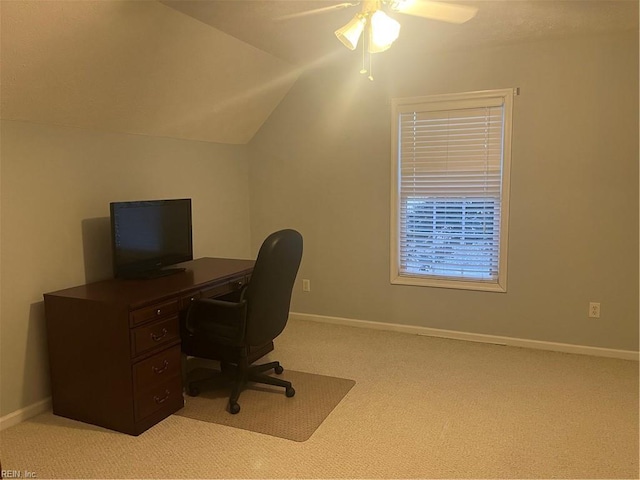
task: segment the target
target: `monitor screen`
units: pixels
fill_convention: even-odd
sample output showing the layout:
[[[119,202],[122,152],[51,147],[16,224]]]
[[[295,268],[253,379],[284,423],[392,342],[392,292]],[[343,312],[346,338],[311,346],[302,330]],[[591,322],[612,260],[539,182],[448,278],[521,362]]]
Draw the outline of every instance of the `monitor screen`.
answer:
[[[154,276],[154,272],[158,275],[164,267],[193,259],[192,244],[192,230],[191,199],[162,200],[121,202],[110,203],[114,277]]]

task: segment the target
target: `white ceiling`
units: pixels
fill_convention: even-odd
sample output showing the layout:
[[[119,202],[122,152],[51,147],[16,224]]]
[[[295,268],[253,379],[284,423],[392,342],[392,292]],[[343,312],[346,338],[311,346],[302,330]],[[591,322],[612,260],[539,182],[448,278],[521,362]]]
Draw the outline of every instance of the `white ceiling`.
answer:
[[[236,144],[247,143],[277,106],[303,70],[329,58],[348,58],[359,53],[347,50],[332,34],[358,11],[357,7],[283,21],[281,16],[338,3],[330,0],[190,0],[136,1],[0,0],[1,32],[1,118],[119,132]],[[394,16],[402,23],[400,37],[389,52],[457,49],[504,44],[559,36],[582,35],[638,28],[638,0],[504,0],[458,1],[480,7],[476,17],[461,26],[398,14]]]
[[[457,25],[400,14],[392,14],[402,25],[399,42],[407,47],[433,51],[459,49],[481,46],[494,46],[553,37],[599,33],[638,28],[638,0],[463,0],[459,1],[445,0],[445,2],[477,6],[478,14],[466,24]],[[278,20],[283,16],[337,4],[345,0],[159,0],[167,5],[275,56],[298,65],[310,64],[333,53],[343,53],[345,49],[332,33],[346,23],[361,9],[357,6],[286,20]]]

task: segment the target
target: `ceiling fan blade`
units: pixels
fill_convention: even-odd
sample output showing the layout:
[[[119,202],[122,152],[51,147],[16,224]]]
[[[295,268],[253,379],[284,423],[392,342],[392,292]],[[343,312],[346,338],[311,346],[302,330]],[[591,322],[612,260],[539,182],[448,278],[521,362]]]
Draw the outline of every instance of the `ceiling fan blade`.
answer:
[[[478,8],[470,6],[455,4],[429,0],[396,0],[391,7],[392,10],[400,13],[457,24],[465,23],[476,15]]]
[[[304,17],[323,13],[336,10],[340,10],[346,8],[358,5],[361,2],[346,2],[344,3],[336,4],[310,10],[280,16],[275,19],[278,20],[286,20]]]

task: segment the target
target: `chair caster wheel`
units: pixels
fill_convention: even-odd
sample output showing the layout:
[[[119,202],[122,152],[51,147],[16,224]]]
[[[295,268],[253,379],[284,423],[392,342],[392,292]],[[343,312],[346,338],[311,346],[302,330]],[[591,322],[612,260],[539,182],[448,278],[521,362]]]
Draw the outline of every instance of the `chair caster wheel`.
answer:
[[[240,410],[240,405],[237,403],[231,403],[230,401],[229,406],[229,412],[232,414],[237,414]]]
[[[292,397],[295,395],[295,391],[293,387],[289,387],[291,388],[287,388],[285,392],[286,397]]]
[[[198,387],[189,385],[186,390],[188,395],[192,397],[195,397],[199,395],[200,391]]]
[[[277,374],[282,374],[284,370],[282,366],[278,365],[279,366],[274,367],[274,372]]]

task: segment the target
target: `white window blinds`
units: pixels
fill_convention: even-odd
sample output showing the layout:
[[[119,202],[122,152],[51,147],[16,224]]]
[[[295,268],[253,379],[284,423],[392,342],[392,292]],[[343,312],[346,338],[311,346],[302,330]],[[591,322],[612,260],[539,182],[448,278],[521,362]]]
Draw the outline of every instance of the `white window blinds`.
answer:
[[[499,289],[504,290],[504,274],[501,263],[506,261],[505,230],[505,143],[505,135],[510,133],[510,128],[505,128],[511,114],[505,116],[505,95],[488,95],[485,91],[478,99],[466,94],[457,100],[455,96],[429,97],[423,102],[402,104],[401,100],[394,104],[394,123],[397,130],[395,145],[394,226],[394,261],[392,277],[423,278],[453,282],[471,282],[465,288],[486,284],[501,285]]]

